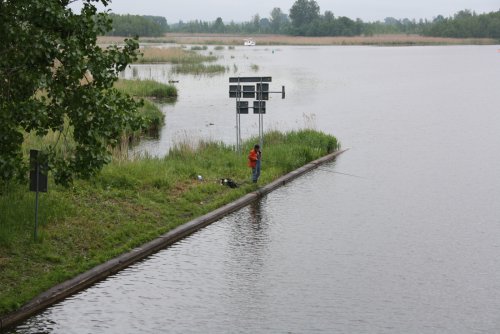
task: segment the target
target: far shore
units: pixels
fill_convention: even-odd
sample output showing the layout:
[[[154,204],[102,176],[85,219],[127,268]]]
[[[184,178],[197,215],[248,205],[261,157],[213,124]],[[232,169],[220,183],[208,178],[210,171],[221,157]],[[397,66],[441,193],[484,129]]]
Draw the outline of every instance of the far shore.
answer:
[[[395,34],[364,36],[345,37],[341,36],[329,37],[312,37],[281,35],[244,35],[226,34],[168,33],[161,37],[140,37],[140,43],[161,43],[219,45],[243,45],[244,39],[251,38],[256,42],[256,45],[373,45],[388,46],[429,45],[495,45],[500,43],[500,41],[494,39],[478,38],[455,38],[429,37],[417,35]],[[101,36],[98,43],[105,44],[113,44],[122,42],[125,37],[109,36]]]

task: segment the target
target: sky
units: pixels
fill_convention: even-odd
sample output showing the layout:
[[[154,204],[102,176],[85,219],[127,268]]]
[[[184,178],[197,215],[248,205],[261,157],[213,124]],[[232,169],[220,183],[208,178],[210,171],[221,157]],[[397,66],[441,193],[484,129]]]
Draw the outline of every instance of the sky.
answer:
[[[193,20],[214,21],[220,16],[226,24],[232,21],[239,22],[250,21],[256,13],[262,18],[269,17],[273,8],[278,7],[287,15],[295,0],[204,0],[200,1],[190,0],[112,0],[111,4],[106,8],[117,14],[155,15],[165,17],[168,23],[176,23],[180,20],[187,22]],[[480,14],[500,10],[500,0],[495,0],[316,0],[322,14],[327,10],[332,11],[335,16],[346,16],[352,19],[359,18],[366,22],[382,20],[387,17],[417,19],[432,19],[439,15],[451,16],[461,10],[468,9]],[[75,1],[72,6],[76,9],[79,1]]]

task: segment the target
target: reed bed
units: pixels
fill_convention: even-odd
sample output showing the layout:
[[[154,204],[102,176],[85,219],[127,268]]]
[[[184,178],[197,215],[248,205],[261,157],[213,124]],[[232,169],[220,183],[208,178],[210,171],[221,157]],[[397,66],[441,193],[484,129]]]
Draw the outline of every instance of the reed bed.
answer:
[[[172,71],[177,74],[185,74],[204,75],[202,74],[208,75],[212,75],[224,73],[229,69],[225,66],[216,64],[211,64],[207,65],[203,64],[181,64],[173,67]]]
[[[191,44],[220,45],[243,45],[244,38],[251,38],[256,41],[256,45],[379,45],[383,46],[412,45],[496,45],[499,41],[492,39],[480,38],[453,38],[429,37],[417,35],[401,34],[389,34],[369,36],[363,36],[345,37],[341,36],[331,37],[312,37],[281,35],[245,35],[223,34],[207,34],[169,33],[160,38],[148,40],[149,42],[162,43]],[[117,43],[121,39],[117,37],[99,37],[100,43],[109,43],[113,42]],[[141,42],[145,42],[146,40],[141,40]]]
[[[197,64],[205,62],[212,62],[217,60],[217,57],[213,55],[204,55],[192,50],[186,50],[182,48],[178,47],[161,48],[149,47],[141,49],[142,55],[138,58],[137,63],[160,63],[183,64]]]

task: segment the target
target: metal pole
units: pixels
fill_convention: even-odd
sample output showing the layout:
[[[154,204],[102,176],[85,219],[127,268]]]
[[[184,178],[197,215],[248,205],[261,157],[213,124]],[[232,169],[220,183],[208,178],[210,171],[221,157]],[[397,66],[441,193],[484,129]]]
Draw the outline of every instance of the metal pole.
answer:
[[[238,103],[238,99],[236,99],[236,111],[235,116],[236,122],[235,126],[236,130],[236,151],[239,152],[239,148],[238,131],[239,131],[238,124],[238,106],[237,108]]]
[[[263,89],[263,85],[262,76],[261,78],[260,87],[258,103],[259,105],[259,143],[262,150],[263,144],[263,127],[262,109],[262,101]]]
[[[34,238],[35,243],[37,240],[38,217],[38,213],[39,193],[39,179],[40,167],[38,161],[36,163],[36,191],[35,210],[35,221]]]
[[[261,149],[263,146],[263,131],[264,127],[263,122],[263,114],[262,112],[258,115],[261,117],[261,127],[260,144]],[[261,104],[261,108],[260,110],[262,111],[262,102],[260,102]]]
[[[240,154],[242,150],[241,146],[242,142],[241,133],[241,113],[239,113],[238,116],[238,136],[239,148],[239,152]]]
[[[236,134],[236,151],[239,152],[239,136],[238,115],[239,117],[238,110],[238,104],[239,100],[238,93],[238,87],[237,85],[236,96],[236,109],[235,118],[236,122],[235,126]],[[239,83],[238,84],[239,86]]]
[[[238,153],[241,153],[241,129],[240,131],[241,123],[241,116],[238,109],[238,105],[241,100],[240,84],[239,77],[238,78],[236,96],[236,144],[236,148]]]

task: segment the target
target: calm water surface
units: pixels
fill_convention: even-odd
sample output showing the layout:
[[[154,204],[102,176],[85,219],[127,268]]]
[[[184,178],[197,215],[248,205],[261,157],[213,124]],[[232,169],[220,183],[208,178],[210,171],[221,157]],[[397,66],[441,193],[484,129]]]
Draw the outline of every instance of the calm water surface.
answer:
[[[225,218],[169,248],[26,321],[13,331],[19,333],[426,333],[500,333],[500,166],[499,141],[500,125],[500,54],[497,46],[460,46],[456,47],[318,47],[240,48],[224,51],[221,62],[233,68],[236,63],[241,76],[264,75],[273,77],[272,89],[286,85],[287,99],[276,96],[269,101],[264,127],[287,130],[308,126],[336,135],[349,150],[333,162],[270,194],[259,202]],[[234,143],[234,100],[228,99],[228,75],[210,78],[172,77],[167,66],[138,66],[137,75],[162,80],[179,79],[180,100],[174,105],[165,105],[166,125],[159,139],[143,143],[138,149],[160,156],[184,137],[208,138]],[[243,122],[245,138],[256,134],[257,118],[249,114]],[[251,72],[250,64],[259,64],[259,72]]]

